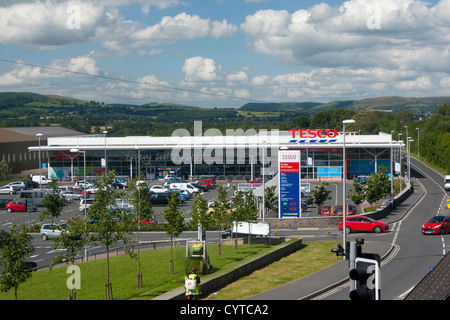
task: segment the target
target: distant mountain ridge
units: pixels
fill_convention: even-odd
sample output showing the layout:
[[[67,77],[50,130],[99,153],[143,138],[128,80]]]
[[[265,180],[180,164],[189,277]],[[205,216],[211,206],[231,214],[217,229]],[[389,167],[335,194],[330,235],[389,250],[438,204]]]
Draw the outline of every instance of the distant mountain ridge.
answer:
[[[398,112],[405,109],[410,111],[415,114],[432,113],[436,110],[437,106],[444,104],[450,104],[450,97],[406,97],[390,96],[388,97],[383,97],[369,98],[358,100],[333,101],[328,103],[310,102],[305,102],[297,103],[293,102],[275,103],[248,103],[239,108],[239,110],[254,111],[278,111],[287,110],[291,111],[296,110],[300,111],[301,110],[312,112],[316,112],[324,110],[339,108],[361,111],[379,110],[387,112]]]
[[[387,112],[398,112],[402,110],[408,110],[415,114],[422,114],[433,113],[439,105],[446,104],[450,104],[450,97],[409,97],[389,96],[387,97],[379,97],[354,100],[332,101],[327,103],[315,102],[302,102],[258,103],[250,102],[236,109],[240,111],[263,112],[278,111],[276,112],[291,111],[302,111],[306,113],[313,113],[325,110],[338,108],[349,109],[360,111],[379,110]],[[0,108],[16,106],[45,107],[89,103],[87,101],[55,95],[45,95],[27,92],[0,92]],[[134,106],[138,108],[143,107],[176,108],[190,108],[209,109],[204,107],[196,107],[178,104],[153,102]],[[133,104],[117,104],[111,103],[105,105],[118,106],[122,105],[129,106]],[[217,108],[220,109],[228,109],[226,108]]]

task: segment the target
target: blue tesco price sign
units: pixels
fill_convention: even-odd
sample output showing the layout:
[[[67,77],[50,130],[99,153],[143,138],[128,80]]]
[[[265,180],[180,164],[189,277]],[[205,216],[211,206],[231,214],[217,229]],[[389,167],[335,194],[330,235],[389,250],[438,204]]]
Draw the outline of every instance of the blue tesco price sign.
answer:
[[[297,218],[301,217],[301,191],[300,184],[301,186],[300,163],[300,151],[279,151],[279,192],[279,218]]]

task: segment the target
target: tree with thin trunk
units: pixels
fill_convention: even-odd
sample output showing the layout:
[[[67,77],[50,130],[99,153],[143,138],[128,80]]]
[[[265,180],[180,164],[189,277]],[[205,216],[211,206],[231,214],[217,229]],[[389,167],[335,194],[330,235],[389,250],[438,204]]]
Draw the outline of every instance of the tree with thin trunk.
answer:
[[[83,247],[87,244],[89,231],[88,225],[85,219],[78,217],[72,217],[68,222],[67,226],[63,228],[60,236],[52,239],[54,245],[54,249],[59,250],[53,261],[49,266],[51,270],[55,264],[66,262],[71,264],[69,268],[72,272],[71,282],[69,288],[71,290],[69,294],[69,300],[76,300],[76,294],[75,289],[79,288],[79,283],[75,283],[76,281],[74,274],[75,272],[75,262],[79,255]]]
[[[143,180],[143,176],[141,173],[138,178],[130,184],[128,190],[129,194],[128,196],[133,206],[134,221],[133,222],[137,229],[137,238],[136,242],[137,244],[137,248],[136,253],[132,252],[129,252],[130,256],[136,259],[138,264],[137,281],[137,288],[140,289],[142,288],[142,274],[141,270],[140,247],[140,232],[142,221],[154,219],[154,212],[153,207],[149,199],[150,194],[148,188],[145,187],[145,184],[138,182]]]
[[[116,197],[112,189],[112,183],[115,179],[114,170],[102,175],[102,181],[96,194],[93,203],[88,209],[88,214],[92,219],[94,223],[91,225],[92,231],[90,234],[90,242],[103,244],[106,248],[107,276],[107,280],[105,284],[105,300],[113,300],[112,289],[112,285],[110,281],[110,262],[109,255],[111,247],[121,241],[126,245],[131,239],[127,234],[130,232],[131,221],[132,217],[127,210],[118,207],[115,202]]]
[[[0,288],[2,292],[6,292],[13,288],[14,288],[14,292],[15,300],[17,300],[17,293],[19,285],[25,282],[29,278],[31,277],[31,272],[30,265],[24,261],[34,253],[34,249],[31,243],[31,236],[27,234],[25,228],[14,225],[13,226],[10,231],[4,235],[0,248],[1,259],[0,260]]]
[[[167,207],[164,211],[164,215],[163,216],[166,222],[163,224],[163,228],[170,237],[170,252],[169,269],[169,273],[171,276],[174,275],[173,254],[173,238],[178,236],[182,233],[184,226],[184,221],[185,219],[183,213],[178,210],[178,196],[176,193],[172,193],[172,196],[168,203]]]
[[[212,223],[217,226],[218,230],[218,255],[221,255],[221,233],[224,228],[230,227],[230,206],[227,199],[228,191],[224,186],[220,185],[217,188],[218,194],[217,199],[214,203],[214,207],[212,211],[212,217],[213,221]]]

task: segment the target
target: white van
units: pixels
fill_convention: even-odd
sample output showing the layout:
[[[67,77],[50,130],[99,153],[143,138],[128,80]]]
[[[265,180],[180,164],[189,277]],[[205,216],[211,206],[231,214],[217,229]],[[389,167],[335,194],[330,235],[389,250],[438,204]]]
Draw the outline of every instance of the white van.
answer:
[[[450,190],[450,175],[446,175],[445,178],[444,184],[444,188],[446,191]]]
[[[170,183],[169,188],[171,190],[177,190],[186,191],[191,195],[194,193],[198,193],[199,191],[199,189],[194,187],[192,184],[188,183]]]
[[[46,177],[42,175],[40,176],[41,175],[37,175],[32,177],[32,181],[36,182],[42,184],[40,185],[48,184],[52,181],[46,178]]]

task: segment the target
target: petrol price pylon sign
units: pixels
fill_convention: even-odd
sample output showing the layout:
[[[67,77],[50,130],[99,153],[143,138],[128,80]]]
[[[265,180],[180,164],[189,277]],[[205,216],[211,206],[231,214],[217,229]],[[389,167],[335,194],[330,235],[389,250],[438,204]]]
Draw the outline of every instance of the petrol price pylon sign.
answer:
[[[284,151],[280,150],[279,153],[279,194],[279,218],[297,218],[301,217],[301,186],[300,163],[300,151]]]

